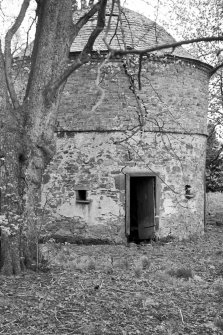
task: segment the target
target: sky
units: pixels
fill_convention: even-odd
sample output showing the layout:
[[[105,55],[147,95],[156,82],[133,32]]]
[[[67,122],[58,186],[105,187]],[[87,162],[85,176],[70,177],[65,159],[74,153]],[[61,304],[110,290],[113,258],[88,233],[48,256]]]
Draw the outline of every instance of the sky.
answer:
[[[124,6],[129,8],[135,11],[148,17],[153,20],[155,19],[157,15],[161,15],[161,17],[164,13],[164,7],[160,4],[164,1],[156,0],[121,0],[121,2]]]
[[[149,5],[149,1],[151,3],[155,3],[155,4],[159,2],[158,0],[148,1],[150,0],[121,0],[122,4],[131,9],[146,15],[149,10],[151,7],[151,5]],[[16,14],[17,9],[19,8],[18,4],[21,4],[21,0],[3,0],[2,3],[4,11],[9,15],[12,14]]]
[[[22,3],[22,0],[3,0],[1,1],[0,22],[0,28],[1,26],[0,37],[3,32],[7,30],[14,21],[19,11],[20,7]],[[140,13],[148,17],[153,20],[157,20],[157,14],[156,5],[161,1],[157,0],[121,0],[121,4],[128,8]],[[23,27],[17,35],[17,39],[21,39],[26,35],[24,30],[30,25],[31,21],[30,15],[28,16],[24,22]],[[31,5],[30,12],[32,17],[34,17],[33,11],[35,7],[35,1],[31,1]],[[31,39],[34,34],[34,30],[30,33]]]
[[[157,4],[161,2],[158,0],[121,0],[122,5],[142,14],[149,17],[153,20],[157,15]],[[4,22],[10,21],[11,16],[12,17],[16,17],[17,14],[19,10],[19,5],[21,5],[22,1],[20,0],[2,0],[1,5],[2,3],[2,9],[4,13],[5,17],[5,18],[0,14],[0,20],[6,21]]]

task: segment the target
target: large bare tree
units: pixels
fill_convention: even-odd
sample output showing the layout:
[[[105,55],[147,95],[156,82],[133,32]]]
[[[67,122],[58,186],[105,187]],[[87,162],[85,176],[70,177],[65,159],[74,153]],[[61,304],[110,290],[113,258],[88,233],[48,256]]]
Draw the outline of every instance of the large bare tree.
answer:
[[[41,180],[45,168],[52,158],[55,152],[55,144],[54,133],[60,96],[67,78],[73,72],[91,59],[91,53],[95,40],[104,29],[107,0],[82,2],[86,13],[74,22],[72,15],[77,6],[75,0],[36,0],[37,6],[37,24],[26,91],[22,103],[18,98],[14,87],[12,65],[12,40],[22,23],[31,0],[23,0],[20,12],[11,28],[6,33],[4,42],[0,47],[0,175],[0,213],[1,243],[0,266],[2,274],[18,274],[24,266],[31,266],[33,261],[33,245],[36,241],[34,234],[38,214]],[[89,34],[87,42],[79,56],[73,61],[69,62],[69,52],[71,45],[82,28],[93,15],[97,15],[97,23],[95,29]],[[140,56],[147,54],[155,50],[169,48],[169,45],[154,46],[144,50],[113,50],[107,45],[112,55],[125,55],[131,53]],[[223,40],[223,36],[202,36],[189,41],[176,42],[171,44],[172,48],[188,43],[203,41],[216,41]]]
[[[86,14],[74,24],[72,17],[73,10],[75,3],[71,0],[37,0],[37,24],[31,62],[31,67],[25,94],[23,101],[19,102],[13,82],[11,41],[14,35],[20,26],[25,16],[30,0],[24,0],[19,14],[15,22],[6,34],[4,44],[4,53],[1,47],[0,60],[0,75],[1,79],[0,88],[0,129],[1,191],[1,272],[5,274],[18,274],[21,270],[21,260],[24,260],[26,265],[32,264],[32,256],[30,245],[36,218],[42,174],[46,166],[52,158],[55,151],[54,130],[60,93],[68,76],[83,64],[89,61],[91,49],[96,38],[104,26],[105,10],[107,1],[103,0],[90,7]],[[95,13],[98,13],[97,28],[93,31],[79,58],[70,65],[69,61],[69,51],[72,43],[82,27]],[[21,229],[23,230],[22,234],[27,237],[26,241],[21,239]]]

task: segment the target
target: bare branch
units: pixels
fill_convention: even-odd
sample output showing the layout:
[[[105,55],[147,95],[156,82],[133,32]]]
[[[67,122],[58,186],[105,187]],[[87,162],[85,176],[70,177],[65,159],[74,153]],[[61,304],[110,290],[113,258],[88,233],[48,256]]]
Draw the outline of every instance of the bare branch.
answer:
[[[12,78],[11,68],[12,66],[12,61],[11,42],[14,35],[21,25],[24,19],[25,15],[30,3],[30,0],[24,0],[21,7],[19,14],[16,19],[13,25],[8,31],[5,37],[5,71],[8,88],[9,92],[14,108],[18,108],[19,107],[19,103],[15,90]]]
[[[82,27],[88,22],[90,18],[91,18],[99,11],[100,7],[100,1],[94,5],[88,12],[79,19],[77,23],[73,25],[73,29],[71,35],[71,40],[73,41],[77,36]]]
[[[149,48],[138,50],[134,49],[130,50],[126,50],[116,49],[111,48],[104,38],[103,39],[109,51],[114,55],[119,55],[136,54],[140,55],[147,54],[152,52],[161,50],[166,49],[173,48],[173,50],[178,47],[183,45],[201,42],[223,41],[223,36],[211,36],[209,37],[205,37],[197,38],[186,40],[184,40],[172,43],[168,43],[154,46]]]
[[[14,53],[13,51],[12,56],[13,56],[19,49],[21,53],[21,49],[23,52],[23,56],[22,61],[18,69],[17,74],[15,78],[16,79],[19,75],[24,66],[25,58],[25,56],[29,47],[29,35],[32,28],[32,27],[36,21],[37,17],[35,16],[36,17],[32,18],[32,21],[27,31],[26,36],[26,42],[21,45],[18,49],[18,50],[14,50]]]
[[[219,69],[223,67],[223,62],[220,63],[220,64],[213,68],[214,69],[210,72],[210,76],[214,75]]]
[[[105,96],[105,89],[101,87],[100,82],[101,75],[101,71],[106,64],[110,59],[110,54],[108,54],[104,61],[98,66],[97,76],[95,81],[95,85],[100,92],[100,96],[96,103],[96,104],[93,105],[91,109],[90,114],[93,114],[97,108],[101,106],[104,100]]]
[[[97,22],[96,26],[92,32],[82,52],[83,54],[91,52],[95,41],[99,35],[103,30],[105,26],[105,14],[107,2],[107,0],[101,0],[101,4],[99,9],[98,11],[98,15]]]
[[[138,78],[138,83],[139,89],[140,91],[142,86],[141,83],[141,78],[142,64],[142,55],[140,55],[139,58],[139,63]]]
[[[85,64],[90,61],[90,54],[92,50],[94,43],[96,39],[103,30],[105,26],[105,12],[106,10],[107,0],[101,0],[101,1],[97,3],[98,4],[91,8],[96,12],[96,8],[98,10],[98,14],[97,23],[95,28],[90,35],[86,44],[80,55],[76,60],[76,61],[69,65],[65,70],[60,77],[56,79],[53,83],[49,83],[48,87],[46,89],[45,94],[46,102],[49,103],[54,95],[55,91],[63,84],[72,73],[84,64]],[[87,18],[89,19],[92,15],[92,10],[90,10],[87,16],[82,17],[83,20],[81,24],[83,24]]]
[[[51,103],[53,95],[54,97],[55,95],[55,93],[59,88],[67,79],[72,73],[84,64],[88,63],[90,60],[90,56],[86,55],[84,56],[80,55],[74,62],[67,67],[60,77],[59,77],[52,83],[48,83],[50,84],[46,87],[44,95],[45,95],[45,101],[47,105]]]
[[[1,82],[2,84],[0,86],[0,93],[1,105],[5,107],[7,105],[8,101],[7,101],[8,99],[6,83],[5,73],[4,72],[4,59],[2,51],[1,40],[0,41],[0,70]],[[4,112],[4,107],[2,110],[0,108],[0,115],[3,110]]]
[[[27,30],[26,35],[26,39],[25,48],[23,48],[23,52],[24,56],[26,55],[28,47],[29,47],[29,35],[31,30],[33,26],[36,22],[37,21],[37,17],[36,14],[34,18],[32,18],[31,24],[30,24],[28,29]]]

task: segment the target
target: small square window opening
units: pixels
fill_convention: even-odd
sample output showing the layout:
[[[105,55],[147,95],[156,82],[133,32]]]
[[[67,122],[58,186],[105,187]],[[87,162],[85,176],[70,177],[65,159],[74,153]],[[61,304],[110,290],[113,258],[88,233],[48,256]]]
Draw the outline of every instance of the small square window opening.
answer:
[[[78,190],[77,193],[77,200],[84,201],[88,200],[87,199],[87,191],[85,190]]]

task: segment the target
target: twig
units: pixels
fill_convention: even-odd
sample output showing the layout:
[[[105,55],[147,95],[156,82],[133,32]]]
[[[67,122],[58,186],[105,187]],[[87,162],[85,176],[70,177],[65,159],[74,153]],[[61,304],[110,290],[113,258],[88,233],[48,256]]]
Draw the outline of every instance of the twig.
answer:
[[[110,289],[110,290],[119,292],[123,293],[134,294],[138,292],[130,291],[129,291],[118,289],[111,287],[106,287],[106,289]]]
[[[110,54],[108,54],[108,55],[102,63],[102,64],[98,66],[98,70],[97,75],[95,82],[96,87],[97,87],[101,94],[100,93],[100,97],[96,103],[92,108],[90,113],[96,112],[94,111],[102,104],[105,97],[105,89],[104,89],[100,86],[100,82],[101,70],[109,60],[110,58]]]
[[[102,279],[100,284],[99,287],[101,289],[103,285],[103,279]]]
[[[184,324],[184,321],[182,312],[180,308],[178,307],[181,318],[182,324]]]
[[[55,307],[54,314],[55,318],[59,323],[63,323],[57,318],[57,311]]]
[[[9,93],[14,108],[18,108],[19,106],[19,102],[13,82],[12,75],[11,67],[12,65],[12,61],[11,42],[13,37],[21,25],[24,19],[27,10],[29,6],[30,0],[23,0],[23,1],[19,14],[11,28],[10,28],[6,34],[5,39],[5,53],[4,51],[5,57],[5,74],[6,76]]]
[[[85,290],[82,284],[83,283],[79,283],[82,289]]]

